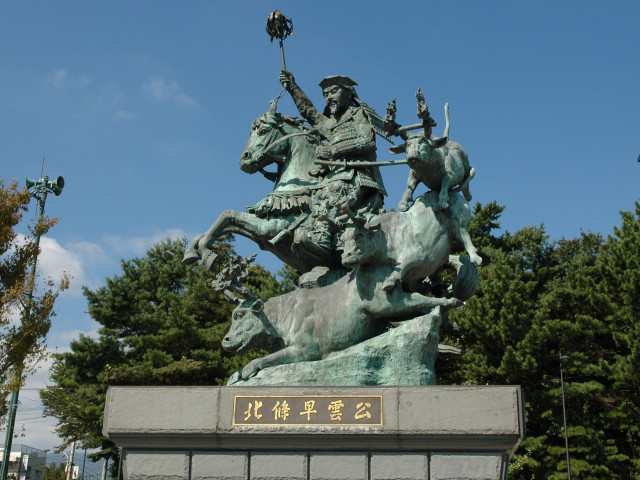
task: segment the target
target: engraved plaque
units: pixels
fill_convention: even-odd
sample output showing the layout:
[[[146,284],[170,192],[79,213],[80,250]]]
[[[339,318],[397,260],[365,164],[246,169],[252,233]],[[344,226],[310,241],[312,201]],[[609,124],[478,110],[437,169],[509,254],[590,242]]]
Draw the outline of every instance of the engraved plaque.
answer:
[[[234,400],[233,425],[298,425],[377,426],[383,426],[382,403],[382,395],[364,395],[360,396],[342,395],[291,395],[275,396],[247,395],[249,396],[235,395]]]

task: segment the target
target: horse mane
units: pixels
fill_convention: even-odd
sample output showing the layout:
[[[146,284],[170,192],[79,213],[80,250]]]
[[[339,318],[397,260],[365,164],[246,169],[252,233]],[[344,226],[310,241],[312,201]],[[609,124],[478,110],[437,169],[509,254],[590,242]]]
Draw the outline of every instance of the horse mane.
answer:
[[[299,117],[296,117],[276,112],[275,115],[278,115],[284,122],[293,127],[298,128],[302,130],[310,130],[310,128],[304,124],[305,120]]]
[[[308,132],[311,134],[307,138],[313,143],[319,142],[322,137],[316,130],[306,125],[304,118],[296,117],[278,112],[267,112],[254,120],[252,124],[252,130],[253,130],[259,127],[261,121],[266,117],[271,116],[275,117],[279,121],[281,121],[294,128],[303,132]]]

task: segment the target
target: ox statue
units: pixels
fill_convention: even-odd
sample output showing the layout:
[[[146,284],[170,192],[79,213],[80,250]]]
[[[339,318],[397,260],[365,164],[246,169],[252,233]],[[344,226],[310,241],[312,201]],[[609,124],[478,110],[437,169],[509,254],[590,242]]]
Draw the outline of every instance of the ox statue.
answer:
[[[471,217],[468,204],[457,192],[447,192],[449,208],[442,210],[434,208],[440,193],[430,191],[418,198],[407,212],[387,212],[371,222],[365,224],[350,213],[356,224],[356,227],[346,229],[342,236],[343,243],[342,264],[349,268],[364,264],[388,264],[393,266],[393,270],[382,286],[384,290],[391,291],[401,283],[407,291],[418,291],[424,279],[435,273],[448,262],[453,239],[461,242],[468,253],[473,264],[479,265],[481,260],[467,230]]]
[[[297,362],[319,360],[329,353],[345,349],[382,333],[391,321],[407,320],[430,312],[436,306],[442,311],[459,306],[463,303],[455,298],[437,298],[395,289],[391,292],[385,292],[380,286],[393,268],[387,265],[373,266],[366,265],[357,268],[330,285],[311,289],[301,289],[267,300],[247,300],[233,311],[231,329],[224,338],[222,344],[225,350],[238,354],[253,348],[261,348],[271,352],[267,356],[252,360],[242,369],[241,376],[246,379],[267,367]]]
[[[390,148],[391,153],[406,152],[406,160],[411,169],[407,183],[407,187],[398,205],[398,209],[402,211],[407,210],[412,199],[414,190],[420,182],[426,185],[430,190],[439,192],[439,198],[435,208],[444,209],[448,206],[449,190],[461,191],[468,202],[472,198],[468,184],[475,174],[475,170],[469,166],[468,155],[459,143],[448,140],[449,126],[448,103],[445,108],[447,123],[444,136],[440,138],[422,133],[406,136],[406,144]]]

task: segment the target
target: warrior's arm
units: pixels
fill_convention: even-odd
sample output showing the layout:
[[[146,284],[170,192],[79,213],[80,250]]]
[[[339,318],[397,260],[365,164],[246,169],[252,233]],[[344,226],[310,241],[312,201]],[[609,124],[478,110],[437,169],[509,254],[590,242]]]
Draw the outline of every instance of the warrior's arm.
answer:
[[[293,76],[290,72],[283,70],[280,74],[280,81],[283,86],[290,94],[300,114],[313,126],[317,126],[324,117],[321,112],[318,111],[308,97],[297,84]]]

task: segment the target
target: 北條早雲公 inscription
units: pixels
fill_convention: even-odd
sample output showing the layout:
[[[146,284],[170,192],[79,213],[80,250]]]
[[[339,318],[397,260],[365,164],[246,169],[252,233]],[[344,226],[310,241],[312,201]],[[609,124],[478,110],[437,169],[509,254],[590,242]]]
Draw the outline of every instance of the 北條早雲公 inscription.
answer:
[[[294,395],[274,396],[252,395],[248,396],[238,395],[234,397],[233,425],[327,425],[350,426],[356,425],[377,426],[383,426],[382,406],[383,402],[382,395],[357,396],[343,395],[308,395],[298,396]]]

